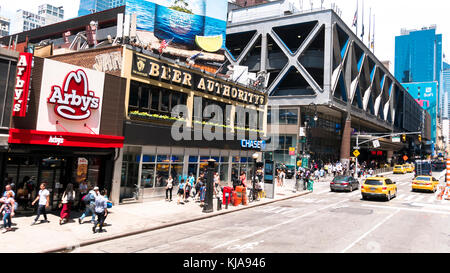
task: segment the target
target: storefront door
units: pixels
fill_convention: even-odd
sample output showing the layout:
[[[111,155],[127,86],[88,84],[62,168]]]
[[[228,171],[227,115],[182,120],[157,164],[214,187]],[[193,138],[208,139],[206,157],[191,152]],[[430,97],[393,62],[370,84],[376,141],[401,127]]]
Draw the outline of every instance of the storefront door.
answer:
[[[61,199],[63,193],[67,184],[67,177],[66,165],[67,167],[67,159],[61,159],[55,158],[49,157],[51,158],[45,158],[41,160],[40,172],[38,176],[39,181],[38,186],[42,183],[47,183],[47,188],[50,192],[50,206],[52,210],[56,210]]]

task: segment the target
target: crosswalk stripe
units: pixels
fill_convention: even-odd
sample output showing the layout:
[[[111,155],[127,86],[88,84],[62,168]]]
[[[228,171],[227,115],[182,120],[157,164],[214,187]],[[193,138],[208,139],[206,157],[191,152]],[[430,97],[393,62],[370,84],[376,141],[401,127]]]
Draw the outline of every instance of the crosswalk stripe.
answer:
[[[415,202],[418,201],[422,200],[425,196],[421,195],[423,196],[416,196],[418,197],[414,200]]]
[[[408,196],[404,199],[405,201],[409,201],[413,199],[415,196],[416,195],[410,195]]]

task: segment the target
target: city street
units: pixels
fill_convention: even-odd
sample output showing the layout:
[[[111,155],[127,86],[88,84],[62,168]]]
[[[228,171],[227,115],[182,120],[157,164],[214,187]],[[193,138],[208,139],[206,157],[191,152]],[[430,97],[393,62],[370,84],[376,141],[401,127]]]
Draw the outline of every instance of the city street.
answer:
[[[411,192],[412,173],[403,175],[387,175],[398,184],[398,196],[389,202],[382,200],[363,201],[359,190],[352,192],[330,192],[329,183],[324,182],[315,184],[314,193],[304,196],[196,222],[181,225],[80,248],[76,250],[83,253],[97,252],[106,253],[272,253],[426,253],[434,252],[445,253],[450,252],[450,234],[448,227],[450,216],[450,201],[436,201],[433,193]],[[443,181],[443,173],[435,173],[434,176]]]

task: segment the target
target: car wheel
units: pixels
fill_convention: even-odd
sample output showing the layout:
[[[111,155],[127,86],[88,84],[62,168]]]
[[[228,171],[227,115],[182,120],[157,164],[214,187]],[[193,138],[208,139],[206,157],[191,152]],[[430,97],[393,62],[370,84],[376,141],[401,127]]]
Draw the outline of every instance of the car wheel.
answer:
[[[386,198],[387,198],[387,201],[390,201],[392,198],[390,192],[389,192]]]

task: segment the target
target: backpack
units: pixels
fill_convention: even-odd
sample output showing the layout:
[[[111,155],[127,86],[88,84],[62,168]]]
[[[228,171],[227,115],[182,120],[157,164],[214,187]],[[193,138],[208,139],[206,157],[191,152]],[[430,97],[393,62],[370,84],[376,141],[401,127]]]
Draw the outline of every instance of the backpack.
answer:
[[[82,199],[83,202],[87,204],[90,204],[92,198],[90,193],[89,193],[85,195]]]

